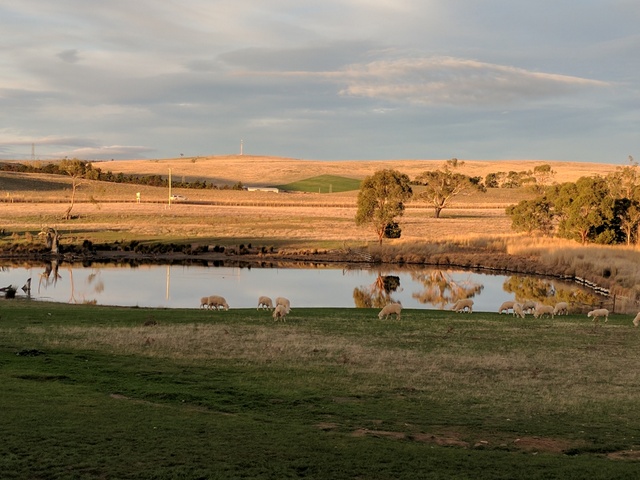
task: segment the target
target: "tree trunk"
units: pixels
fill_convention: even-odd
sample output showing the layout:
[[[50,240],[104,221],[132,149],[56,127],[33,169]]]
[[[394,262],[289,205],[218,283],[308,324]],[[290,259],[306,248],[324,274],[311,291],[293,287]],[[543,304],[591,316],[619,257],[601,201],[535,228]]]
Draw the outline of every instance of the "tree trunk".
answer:
[[[66,210],[64,216],[63,214],[63,219],[66,220],[70,220],[71,216],[71,211],[73,207],[73,204],[71,204]]]

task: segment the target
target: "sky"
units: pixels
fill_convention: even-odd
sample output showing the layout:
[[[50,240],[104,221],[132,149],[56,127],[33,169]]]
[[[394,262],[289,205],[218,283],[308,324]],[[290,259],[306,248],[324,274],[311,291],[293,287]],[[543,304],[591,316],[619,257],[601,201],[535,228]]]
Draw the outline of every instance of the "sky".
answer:
[[[630,156],[640,160],[640,2],[636,0],[309,0],[0,0],[0,159],[57,159],[66,157],[93,160],[190,157],[214,155],[247,154],[319,160],[434,159],[512,160],[525,159],[628,164]]]

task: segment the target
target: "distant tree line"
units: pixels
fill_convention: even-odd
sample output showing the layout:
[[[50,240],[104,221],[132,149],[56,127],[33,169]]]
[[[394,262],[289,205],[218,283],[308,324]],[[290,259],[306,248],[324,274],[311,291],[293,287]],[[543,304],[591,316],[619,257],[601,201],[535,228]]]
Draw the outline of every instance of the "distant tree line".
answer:
[[[169,187],[168,178],[156,174],[148,175],[127,175],[121,172],[115,174],[110,171],[103,172],[100,168],[94,167],[91,162],[74,159],[69,160],[65,159],[59,162],[37,163],[0,162],[0,171],[6,171],[28,173],[37,173],[69,176],[70,165],[74,174],[83,179],[128,184],[145,185],[159,187]],[[195,180],[190,182],[184,181],[172,181],[172,187],[194,189],[226,189],[241,190],[245,187],[240,181],[233,184],[216,185],[205,180]]]
[[[629,156],[629,165],[617,168],[615,172],[602,176],[581,177],[575,182],[568,182],[548,186],[535,198],[522,201],[507,208],[506,213],[512,218],[512,229],[521,232],[572,239],[584,244],[588,243],[607,244],[640,244],[640,174],[637,163]]]

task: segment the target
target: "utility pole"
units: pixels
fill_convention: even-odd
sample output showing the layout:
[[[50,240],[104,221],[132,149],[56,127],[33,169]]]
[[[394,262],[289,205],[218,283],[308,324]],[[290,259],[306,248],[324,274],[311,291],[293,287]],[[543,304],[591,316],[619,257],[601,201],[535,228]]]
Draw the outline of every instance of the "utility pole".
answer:
[[[241,138],[240,143],[240,154],[242,157],[243,153],[243,141]]]
[[[169,198],[168,202],[169,208],[171,205],[171,200],[172,192],[171,194],[172,185],[172,181],[171,168],[169,168],[168,187],[169,185]]]

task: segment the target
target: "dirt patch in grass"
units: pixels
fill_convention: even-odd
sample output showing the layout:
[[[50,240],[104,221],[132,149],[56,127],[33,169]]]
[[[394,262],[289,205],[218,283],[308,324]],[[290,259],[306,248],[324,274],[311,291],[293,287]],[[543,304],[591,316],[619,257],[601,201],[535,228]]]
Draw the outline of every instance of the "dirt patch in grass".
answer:
[[[568,440],[562,439],[543,437],[521,437],[512,441],[513,445],[520,450],[531,452],[531,451],[561,454],[572,448],[576,448],[576,444]]]
[[[607,458],[614,460],[623,460],[640,461],[640,450],[626,450],[622,451],[614,452],[607,454]]]
[[[457,447],[468,448],[471,446],[470,443],[459,438],[453,434],[437,434],[420,433],[411,435],[407,438],[413,439],[412,440],[424,443],[431,443],[436,444],[442,446],[453,446]]]
[[[450,447],[469,448],[503,448],[527,452],[535,452],[557,454],[563,454],[569,450],[585,446],[582,442],[578,443],[563,439],[543,437],[500,438],[493,434],[486,439],[482,438],[475,440],[465,440],[463,436],[454,432],[432,433],[408,433],[393,431],[374,430],[361,428],[351,432],[353,437],[363,437],[367,436],[397,440],[409,440],[424,443]],[[628,451],[617,453],[623,458],[640,459],[640,452]],[[469,437],[474,435],[463,435]]]

